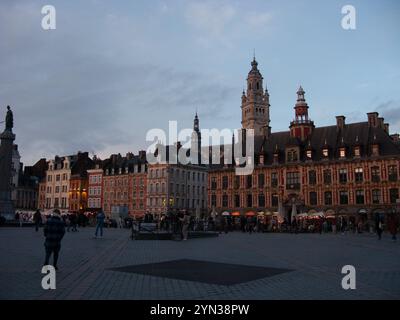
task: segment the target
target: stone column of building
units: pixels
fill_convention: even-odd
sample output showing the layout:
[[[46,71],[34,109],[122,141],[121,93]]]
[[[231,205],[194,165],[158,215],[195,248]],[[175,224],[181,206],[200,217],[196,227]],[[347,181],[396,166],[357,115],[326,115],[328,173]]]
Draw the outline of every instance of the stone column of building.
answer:
[[[11,186],[12,168],[12,163],[13,143],[15,139],[15,135],[12,131],[13,125],[13,116],[10,108],[8,105],[7,109],[6,124],[4,132],[0,136],[1,143],[0,146],[0,209],[0,215],[5,217],[7,219],[12,219],[15,213],[13,204],[11,198],[11,194],[12,190]]]

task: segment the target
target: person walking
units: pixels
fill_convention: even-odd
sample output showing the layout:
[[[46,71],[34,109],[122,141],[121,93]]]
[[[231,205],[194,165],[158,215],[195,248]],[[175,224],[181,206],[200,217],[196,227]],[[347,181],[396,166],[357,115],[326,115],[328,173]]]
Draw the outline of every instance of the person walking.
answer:
[[[17,223],[18,223],[21,228],[22,226],[22,218],[19,212],[16,212],[15,214],[15,218],[14,218]]]
[[[102,209],[101,208],[96,217],[97,224],[96,226],[95,237],[96,239],[99,231],[100,231],[100,237],[103,237],[103,228],[105,219],[105,215]]]
[[[186,213],[185,211],[183,218],[181,218],[182,226],[182,240],[186,240],[185,241],[188,239],[188,235],[190,220],[190,216],[187,211]]]
[[[38,208],[34,214],[33,218],[35,225],[35,230],[37,233],[42,222],[42,218],[41,213],[39,209]]]
[[[377,213],[375,220],[375,224],[376,232],[378,236],[378,240],[381,240],[383,231],[383,219],[379,213]]]
[[[388,227],[389,231],[392,236],[392,241],[394,241],[395,242],[397,240],[396,236],[398,231],[399,225],[399,217],[398,213],[394,212],[393,212],[389,215],[388,220]]]
[[[57,265],[59,254],[61,247],[61,241],[64,236],[65,232],[65,225],[63,221],[60,216],[60,211],[57,209],[55,209],[52,216],[48,219],[44,227],[44,231],[45,241],[44,245],[45,247],[45,253],[46,251],[44,266],[49,265],[49,261],[52,254],[53,254],[53,267],[58,271],[58,265]]]

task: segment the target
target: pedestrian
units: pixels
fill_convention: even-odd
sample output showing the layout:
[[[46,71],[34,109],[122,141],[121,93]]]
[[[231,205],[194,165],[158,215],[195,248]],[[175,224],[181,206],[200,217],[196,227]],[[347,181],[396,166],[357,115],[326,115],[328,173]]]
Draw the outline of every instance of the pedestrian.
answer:
[[[33,218],[35,225],[35,230],[37,233],[42,222],[42,218],[41,213],[39,209],[38,208],[34,214]]]
[[[118,218],[118,224],[119,228],[123,228],[123,220],[121,216]]]
[[[240,227],[242,231],[242,232],[246,232],[246,217],[242,215],[240,218]]]
[[[61,247],[61,241],[65,233],[65,226],[60,216],[60,211],[57,209],[55,209],[52,216],[48,219],[44,228],[45,243],[44,243],[46,255],[45,260],[44,266],[49,265],[49,259],[53,253],[53,265],[56,270],[59,270],[57,265],[59,254]]]
[[[395,213],[397,212],[392,212],[388,217],[388,227],[389,231],[392,236],[392,241],[396,241],[397,240],[396,236],[398,231],[399,225],[399,214]]]
[[[246,224],[248,233],[251,234],[252,234],[253,230],[253,223],[252,218],[253,217],[249,216],[247,218]]]
[[[95,234],[95,238],[97,238],[98,233],[100,230],[100,237],[103,237],[103,228],[105,219],[105,215],[101,208],[97,214],[96,219],[97,222]]]
[[[22,222],[19,212],[16,212],[15,215],[14,220],[15,218],[15,221],[20,225],[18,226],[22,227]]]
[[[383,219],[379,213],[377,213],[375,219],[375,224],[376,232],[378,236],[378,240],[381,240],[383,231]]]
[[[185,211],[183,218],[181,218],[182,228],[182,237],[185,242],[188,238],[188,234],[190,221],[190,216],[187,211],[186,213]]]

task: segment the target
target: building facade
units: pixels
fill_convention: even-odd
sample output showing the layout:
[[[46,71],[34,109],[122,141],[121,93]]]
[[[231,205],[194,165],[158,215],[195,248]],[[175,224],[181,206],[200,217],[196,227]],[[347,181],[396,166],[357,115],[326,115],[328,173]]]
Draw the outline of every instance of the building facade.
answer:
[[[103,175],[102,162],[94,158],[95,164],[95,168],[87,171],[88,175],[88,196],[87,207],[89,211],[95,212],[99,211],[102,207],[103,191]]]
[[[118,215],[121,213],[126,213],[132,216],[139,217],[144,215],[146,211],[147,185],[147,170],[146,155],[145,151],[140,151],[137,156],[132,153],[128,153],[125,158],[120,155],[113,155],[108,159],[104,160],[103,164],[102,191],[103,192],[102,199],[103,203],[102,206],[104,211],[107,216]]]
[[[48,162],[48,169],[46,173],[45,181],[40,185],[39,198],[44,196],[42,189],[44,185],[45,192],[43,210],[55,209],[55,208],[67,211],[72,209],[70,206],[70,199],[74,204],[74,209],[80,207],[80,204],[84,203],[81,196],[76,197],[78,192],[83,193],[83,185],[79,183],[74,184],[74,190],[71,190],[71,176],[74,176],[74,180],[78,179],[79,180],[85,179],[86,170],[91,168],[93,164],[92,160],[89,157],[87,152],[79,152],[75,155],[65,156],[61,157],[57,156]],[[39,200],[41,206],[43,200]],[[79,174],[79,179],[77,178]]]
[[[148,182],[148,191],[147,207],[149,212],[158,217],[168,212],[178,212],[183,210],[199,217],[207,213],[207,190],[208,172],[207,167],[201,164],[202,151],[200,125],[197,112],[193,122],[193,131],[191,137],[190,149],[183,149],[179,141],[173,145],[166,146],[159,144],[156,149],[154,154],[157,160],[149,166],[147,178]],[[180,162],[178,156],[178,152],[183,152],[189,161],[185,164]]]
[[[316,127],[308,115],[309,107],[305,98],[305,92],[301,86],[297,92],[297,100],[294,107],[294,118],[289,124],[289,131],[272,133],[269,129],[269,119],[263,119],[259,126],[267,128],[262,134],[255,132],[254,143],[255,148],[254,159],[255,166],[252,174],[244,176],[236,175],[234,166],[221,165],[210,168],[208,183],[209,210],[226,211],[237,211],[245,215],[248,211],[280,212],[289,219],[295,205],[297,212],[324,212],[329,214],[371,217],[375,212],[384,213],[393,210],[399,198],[400,148],[398,135],[389,135],[389,126],[377,112],[368,113],[365,122],[347,124],[344,116],[336,116],[336,126]],[[254,125],[247,120],[247,115],[242,112],[242,130],[254,129]],[[254,61],[248,79],[248,88],[254,89]],[[260,74],[257,79],[262,79]]]

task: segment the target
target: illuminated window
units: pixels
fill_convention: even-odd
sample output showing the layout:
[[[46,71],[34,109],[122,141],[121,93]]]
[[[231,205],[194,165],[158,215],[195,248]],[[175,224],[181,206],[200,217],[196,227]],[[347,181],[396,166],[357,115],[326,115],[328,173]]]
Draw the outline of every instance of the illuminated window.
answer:
[[[346,152],[345,148],[341,148],[339,152],[340,159],[341,158],[345,158],[346,156]]]

